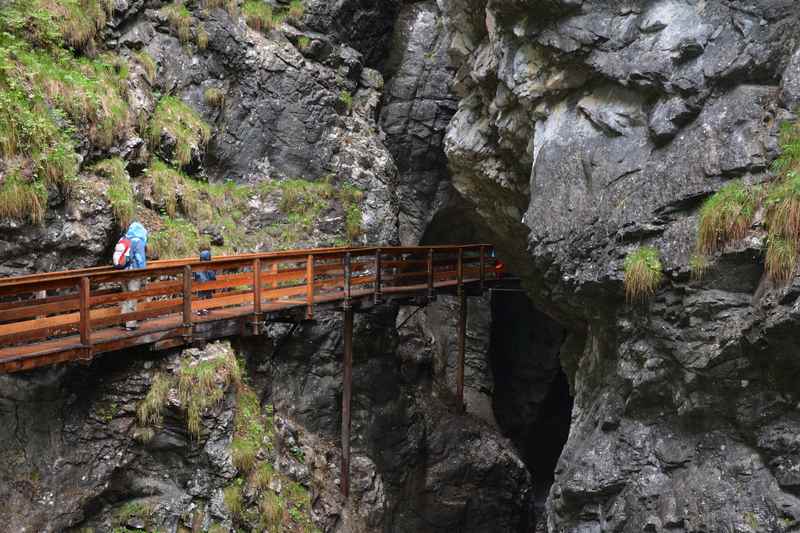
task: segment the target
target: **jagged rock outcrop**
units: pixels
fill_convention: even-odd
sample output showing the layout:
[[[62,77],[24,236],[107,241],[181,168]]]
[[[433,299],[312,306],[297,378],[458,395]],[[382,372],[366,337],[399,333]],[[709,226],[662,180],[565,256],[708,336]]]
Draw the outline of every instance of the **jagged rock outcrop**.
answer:
[[[730,2],[542,2],[522,1],[441,2],[447,26],[455,33],[450,50],[459,67],[456,85],[462,100],[447,133],[446,147],[455,185],[490,225],[505,257],[523,278],[536,305],[568,327],[568,339],[560,354],[575,393],[573,423],[548,502],[547,522],[550,531],[795,531],[800,523],[800,500],[792,473],[798,462],[797,388],[788,384],[800,371],[788,332],[796,328],[793,289],[774,286],[763,277],[763,231],[757,226],[746,242],[716,258],[705,281],[690,283],[688,263],[694,247],[697,213],[701,201],[732,177],[762,182],[778,152],[777,125],[791,117],[796,100],[795,38],[785,29],[797,23],[796,5],[782,0],[745,4]],[[623,259],[641,243],[660,250],[667,278],[651,305],[625,306],[622,287]]]

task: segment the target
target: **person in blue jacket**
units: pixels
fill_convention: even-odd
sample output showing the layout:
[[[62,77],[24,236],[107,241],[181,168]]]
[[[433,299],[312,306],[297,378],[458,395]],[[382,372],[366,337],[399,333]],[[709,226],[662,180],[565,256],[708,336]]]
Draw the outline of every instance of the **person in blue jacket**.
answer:
[[[214,270],[205,270],[204,271],[194,272],[193,277],[195,282],[202,283],[216,280],[216,275]],[[200,253],[200,261],[204,262],[211,261],[212,256],[210,250],[204,248]],[[199,291],[198,294],[199,299],[211,299],[214,291]],[[197,311],[197,315],[208,315],[211,310],[205,309]]]
[[[125,237],[131,241],[130,260],[125,270],[132,269],[142,269],[146,268],[146,249],[148,233],[144,226],[138,222],[133,222],[128,228]],[[127,281],[127,291],[134,292],[141,290],[143,283],[143,278],[135,278]],[[135,312],[137,308],[137,299],[122,302],[122,313],[128,313]],[[138,321],[134,320],[126,321],[125,326],[128,331],[138,329]]]

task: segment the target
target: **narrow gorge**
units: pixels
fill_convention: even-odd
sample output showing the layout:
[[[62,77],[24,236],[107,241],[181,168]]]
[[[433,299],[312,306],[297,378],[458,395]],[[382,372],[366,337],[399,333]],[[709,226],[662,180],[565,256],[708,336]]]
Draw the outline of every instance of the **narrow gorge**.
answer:
[[[464,402],[457,400],[458,298],[447,294],[419,306],[388,300],[355,315],[350,494],[341,496],[343,314],[330,307],[301,322],[268,321],[265,335],[229,338],[190,348],[153,351],[140,347],[98,356],[88,364],[69,363],[0,376],[0,531],[94,533],[301,532],[800,533],[800,280],[796,268],[800,239],[800,38],[794,35],[800,15],[795,0],[0,0],[0,277],[109,265],[116,241],[133,220],[146,225],[149,260],[189,257],[208,247],[215,256],[335,246],[494,244],[508,283],[468,298]]]

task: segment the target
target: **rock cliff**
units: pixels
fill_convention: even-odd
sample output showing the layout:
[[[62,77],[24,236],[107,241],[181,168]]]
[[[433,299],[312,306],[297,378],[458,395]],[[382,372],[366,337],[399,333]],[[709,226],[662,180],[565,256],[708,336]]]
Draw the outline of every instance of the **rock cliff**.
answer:
[[[470,300],[465,415],[453,404],[455,302],[445,297],[423,309],[386,304],[358,317],[353,422],[353,494],[347,503],[338,495],[341,323],[335,312],[296,327],[274,324],[267,338],[160,356],[138,353],[103,358],[88,368],[59,368],[0,379],[1,442],[8,453],[0,463],[0,518],[14,531],[97,531],[270,529],[275,494],[286,507],[283,527],[289,530],[358,531],[742,532],[800,532],[800,361],[796,356],[798,282],[777,283],[764,273],[768,235],[762,208],[742,238],[709,256],[701,279],[690,269],[703,202],[727,183],[768,184],[777,179],[770,167],[781,151],[780,129],[800,103],[800,45],[793,31],[800,17],[793,0],[734,1],[466,0],[296,2],[115,0],[90,38],[59,26],[72,51],[100,75],[74,87],[59,74],[57,87],[91,101],[93,82],[124,99],[125,113],[112,115],[118,130],[104,133],[104,109],[88,112],[86,122],[44,82],[52,61],[27,46],[54,47],[38,20],[20,10],[20,1],[0,2],[4,29],[0,93],[18,112],[43,110],[15,92],[20,85],[47,105],[49,120],[70,138],[47,134],[74,153],[74,177],[55,180],[47,172],[52,154],[30,139],[31,155],[0,142],[0,275],[102,264],[127,215],[147,220],[159,242],[184,242],[184,247],[155,246],[160,257],[193,252],[205,238],[220,252],[320,244],[491,241],[525,289]],[[237,356],[242,386],[226,365],[215,367],[217,392],[194,427],[179,386],[182,368]],[[625,302],[625,257],[642,246],[654,247],[663,265],[664,280],[650,300]],[[143,425],[138,411],[163,378],[169,380],[159,424]],[[259,428],[253,464],[243,463],[241,413],[254,411]],[[3,208],[3,199],[22,182],[31,188],[36,217]],[[0,112],[0,136],[19,121]],[[68,56],[59,68],[85,72]],[[58,1],[64,21],[75,14]]]

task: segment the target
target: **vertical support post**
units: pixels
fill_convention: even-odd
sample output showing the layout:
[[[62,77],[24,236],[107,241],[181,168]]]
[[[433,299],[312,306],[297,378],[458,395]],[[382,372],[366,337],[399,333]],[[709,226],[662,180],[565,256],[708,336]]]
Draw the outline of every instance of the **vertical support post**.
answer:
[[[351,304],[351,253],[347,252],[343,258],[344,268],[344,309],[350,308]]]
[[[480,268],[479,266],[480,288],[482,294],[485,289],[485,246],[481,244],[480,249]]]
[[[457,276],[457,291],[459,304],[458,343],[457,374],[456,377],[456,393],[460,410],[464,411],[464,383],[465,349],[467,313],[466,294],[463,283],[463,248],[458,248]]]
[[[382,303],[383,299],[382,292],[382,274],[381,276],[382,263],[381,256],[382,252],[380,248],[376,249],[374,265],[375,271],[375,282],[374,303],[377,304]]]
[[[433,262],[434,254],[433,248],[428,249],[427,264],[427,274],[428,296],[428,301],[435,301],[434,278],[434,266]]]
[[[348,305],[344,310],[344,347],[343,370],[342,415],[342,429],[341,434],[342,440],[341,479],[341,490],[344,497],[348,498],[350,483],[350,441],[351,419],[352,381],[352,375],[353,355],[352,351],[353,343],[352,339],[353,331],[353,309]]]
[[[278,274],[279,270],[279,265],[277,261],[271,264],[271,275],[275,276]],[[277,288],[278,286],[278,282],[277,280],[273,280],[270,284],[271,289],[272,288]]]
[[[262,313],[262,264],[261,259],[255,259],[253,262],[253,307],[254,311],[253,324],[253,335],[259,335],[260,331],[260,324]]]
[[[307,257],[306,268],[306,295],[307,303],[306,320],[313,320],[314,290],[314,281],[315,277],[314,260],[314,256],[310,253]]]
[[[183,278],[183,290],[182,294],[183,306],[183,326],[184,330],[183,335],[185,343],[190,343],[192,336],[192,323],[193,319],[192,314],[192,270],[191,266],[187,265],[184,267]]]
[[[79,290],[80,330],[80,338],[84,351],[85,357],[88,361],[92,356],[91,337],[90,295],[90,281],[88,277],[82,277],[80,281]]]
[[[460,284],[458,288],[459,311],[458,334],[458,350],[456,384],[456,394],[458,401],[459,410],[463,411],[465,407],[464,400],[464,382],[465,360],[466,327],[467,323],[467,308],[466,293]]]

